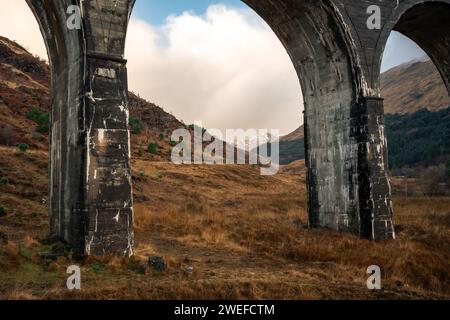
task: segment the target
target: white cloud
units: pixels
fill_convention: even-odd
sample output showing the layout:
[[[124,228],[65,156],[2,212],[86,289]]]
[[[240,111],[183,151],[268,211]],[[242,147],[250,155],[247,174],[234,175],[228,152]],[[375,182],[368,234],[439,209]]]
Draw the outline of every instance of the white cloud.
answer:
[[[1,35],[17,42],[28,50],[34,54],[47,59],[47,53],[43,39],[37,22],[33,14],[24,0],[0,0],[0,33]]]
[[[207,128],[274,128],[286,133],[293,131],[302,123],[302,112],[303,107],[300,85],[293,66],[283,46],[266,24],[249,10],[232,9],[221,5],[211,5],[204,16],[197,16],[190,12],[168,18],[164,26],[156,28],[140,20],[132,20],[129,29],[126,54],[128,61],[130,88],[138,92],[144,97],[162,106],[187,123],[201,120]]]

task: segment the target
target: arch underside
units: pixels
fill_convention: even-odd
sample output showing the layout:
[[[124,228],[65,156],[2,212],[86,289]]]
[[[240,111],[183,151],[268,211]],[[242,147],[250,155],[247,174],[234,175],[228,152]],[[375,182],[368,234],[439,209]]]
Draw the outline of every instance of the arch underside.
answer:
[[[83,170],[85,154],[83,146],[84,140],[80,133],[84,125],[82,103],[84,80],[84,53],[83,42],[77,33],[65,33],[67,17],[65,13],[73,1],[65,0],[58,1],[46,0],[26,0],[29,6],[38,21],[47,49],[51,71],[52,104],[50,134],[50,163],[49,200],[50,238],[63,239],[77,248],[83,248],[84,230],[82,226],[81,215],[77,213],[82,211],[83,197],[83,185],[84,175]]]
[[[421,47],[433,61],[440,73],[450,95],[450,4],[442,2],[435,1],[418,4],[404,13],[393,29],[408,37]]]

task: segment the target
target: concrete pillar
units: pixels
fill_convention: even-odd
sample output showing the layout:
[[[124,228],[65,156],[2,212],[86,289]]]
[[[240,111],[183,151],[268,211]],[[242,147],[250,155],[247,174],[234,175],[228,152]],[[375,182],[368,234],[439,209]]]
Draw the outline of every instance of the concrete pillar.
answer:
[[[85,238],[85,250],[87,254],[99,255],[113,253],[128,255],[133,253],[133,219],[130,158],[130,133],[128,129],[128,121],[129,117],[126,61],[123,59],[126,33],[129,19],[134,1],[126,0],[117,1],[103,0],[84,1],[83,6],[84,31],[86,42],[86,92],[85,100],[86,110],[87,158],[86,163],[86,202],[87,228]]]
[[[63,240],[71,245],[76,255],[103,255],[108,254],[131,255],[133,251],[133,218],[130,155],[130,134],[128,128],[127,71],[124,56],[125,38],[129,19],[134,0],[86,0],[82,2],[66,0],[27,0],[39,23],[47,46],[52,73],[52,112],[50,202],[50,231],[52,238]],[[78,4],[82,15],[82,28],[73,30],[67,28],[68,7]]]
[[[388,154],[384,118],[383,99],[376,97],[363,97],[352,112],[352,133],[358,145],[358,189],[359,205],[360,227],[359,234],[364,238],[376,240],[386,240],[395,238],[395,233],[392,218],[393,213],[392,210],[391,193],[388,174]]]

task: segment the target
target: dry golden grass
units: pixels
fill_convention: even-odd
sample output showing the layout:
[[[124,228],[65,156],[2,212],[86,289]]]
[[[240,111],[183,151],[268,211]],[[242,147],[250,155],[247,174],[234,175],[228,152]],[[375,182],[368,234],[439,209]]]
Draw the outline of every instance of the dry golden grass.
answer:
[[[133,162],[135,185],[135,209],[136,255],[131,259],[108,257],[77,262],[68,257],[47,263],[39,258],[39,253],[49,249],[36,242],[37,237],[28,234],[11,240],[0,248],[0,298],[11,299],[65,298],[74,299],[348,299],[387,299],[450,298],[450,288],[448,279],[450,243],[450,198],[395,198],[395,222],[398,233],[396,241],[374,243],[351,236],[325,230],[307,230],[304,165],[296,163],[273,177],[261,177],[257,168],[249,166],[176,166],[168,163],[137,160]],[[26,210],[9,215],[0,226],[0,231],[12,232],[18,222],[27,230],[46,234],[46,213],[40,214],[41,224],[34,228]],[[76,263],[82,267],[82,291],[70,293],[65,287],[67,266]],[[379,265],[383,272],[382,291],[373,292],[366,289],[367,267],[374,264]],[[167,265],[165,272],[159,273],[147,265],[148,256],[163,256]],[[21,189],[16,187],[10,193],[0,196],[0,202],[11,198],[18,202],[23,197]]]

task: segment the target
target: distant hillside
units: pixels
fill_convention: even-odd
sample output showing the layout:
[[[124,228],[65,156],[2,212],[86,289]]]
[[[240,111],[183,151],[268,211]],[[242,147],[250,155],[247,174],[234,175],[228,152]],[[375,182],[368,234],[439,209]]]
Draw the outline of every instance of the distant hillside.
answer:
[[[448,116],[450,104],[450,98],[438,71],[430,59],[421,61],[414,61],[398,66],[383,73],[381,77],[382,93],[385,100],[385,105],[387,136],[389,144],[389,155],[391,168],[398,168],[404,166],[437,164],[445,160],[450,154],[449,144],[450,138],[448,131],[450,121]],[[280,164],[288,164],[296,160],[305,159],[304,140],[304,126],[300,128],[280,140]]]
[[[285,136],[281,137],[280,141],[287,142],[293,141],[304,138],[304,124],[297,129],[291,133]]]
[[[413,113],[423,108],[433,111],[438,111],[447,108],[450,104],[450,99],[447,90],[439,73],[432,61],[428,60],[422,61],[414,61],[400,65],[389,70],[382,74],[381,79],[381,85],[382,95],[385,99],[385,114],[404,114]]]
[[[289,164],[297,160],[301,160],[305,159],[305,149],[304,138],[295,140],[287,141],[280,140],[279,146],[280,150],[279,154],[280,156],[280,164],[285,165]]]
[[[395,114],[397,115],[388,114],[385,119],[386,123],[389,153],[389,161],[391,168],[398,168],[420,164],[424,166],[435,165],[450,158],[450,107],[436,112],[432,112],[426,109],[422,109],[414,113],[403,115]]]
[[[0,37],[0,145],[13,146],[24,142],[33,148],[48,149],[48,132],[50,117],[50,70],[46,62],[32,55],[22,47],[4,37]],[[130,92],[129,94],[130,122],[131,128],[134,133],[132,137],[132,148],[135,156],[158,161],[168,159],[170,155],[170,139],[169,134],[175,129],[186,127],[183,123],[179,121],[173,116],[154,104],[147,101]],[[147,152],[149,142],[157,145],[157,150],[153,153]]]
[[[26,143],[30,145],[45,148],[47,141],[48,123],[46,127],[42,122],[42,127],[43,134],[38,131],[38,125],[32,120],[27,117],[27,114],[33,110],[38,110],[43,114],[49,112],[50,98],[49,88],[50,84],[50,74],[48,65],[44,62],[28,53],[25,49],[15,43],[10,41],[6,38],[0,37],[0,144],[7,145],[16,145],[19,143]]]
[[[305,159],[304,131],[304,127],[302,124],[298,129],[291,133],[285,136],[281,137],[279,146],[280,148],[280,164],[285,165],[289,164],[297,160]]]

